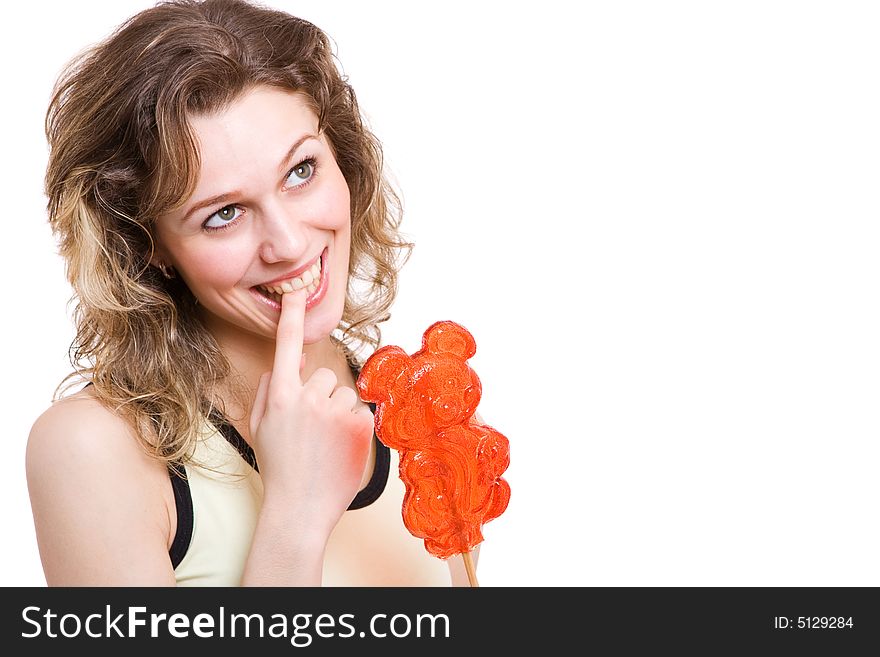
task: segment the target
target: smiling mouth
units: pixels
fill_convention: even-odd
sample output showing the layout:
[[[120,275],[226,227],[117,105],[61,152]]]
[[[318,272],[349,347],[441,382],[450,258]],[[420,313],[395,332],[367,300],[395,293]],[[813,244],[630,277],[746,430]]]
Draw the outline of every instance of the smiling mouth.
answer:
[[[323,253],[311,267],[300,275],[272,285],[266,284],[254,285],[254,289],[264,296],[280,305],[283,294],[306,288],[309,298],[317,291],[320,286],[322,274],[322,269],[324,265]]]

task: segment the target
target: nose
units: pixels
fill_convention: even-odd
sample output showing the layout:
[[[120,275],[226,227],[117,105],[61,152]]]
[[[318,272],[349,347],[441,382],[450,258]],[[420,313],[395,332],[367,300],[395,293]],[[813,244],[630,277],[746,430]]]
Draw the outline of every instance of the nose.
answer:
[[[279,203],[267,208],[261,213],[259,225],[262,232],[259,253],[262,260],[269,264],[287,260],[292,261],[298,260],[303,256],[307,243],[304,227],[304,222],[293,216],[290,209]]]

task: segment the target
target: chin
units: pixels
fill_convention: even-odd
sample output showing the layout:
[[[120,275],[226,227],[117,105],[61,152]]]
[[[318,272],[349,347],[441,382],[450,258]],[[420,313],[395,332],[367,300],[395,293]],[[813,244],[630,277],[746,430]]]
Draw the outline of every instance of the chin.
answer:
[[[304,344],[314,344],[320,342],[328,337],[339,325],[342,319],[342,308],[337,312],[322,314],[311,317],[308,314],[305,319],[304,332]]]

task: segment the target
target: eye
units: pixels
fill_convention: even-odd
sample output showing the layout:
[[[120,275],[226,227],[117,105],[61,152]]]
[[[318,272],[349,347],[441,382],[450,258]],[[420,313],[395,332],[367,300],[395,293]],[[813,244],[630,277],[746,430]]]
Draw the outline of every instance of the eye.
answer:
[[[310,158],[301,162],[292,169],[288,175],[287,182],[289,187],[301,186],[307,182],[313,177],[315,170],[315,163],[314,159]]]
[[[204,225],[204,227],[213,229],[222,228],[228,225],[241,215],[241,211],[235,205],[229,205],[222,208],[210,216]]]

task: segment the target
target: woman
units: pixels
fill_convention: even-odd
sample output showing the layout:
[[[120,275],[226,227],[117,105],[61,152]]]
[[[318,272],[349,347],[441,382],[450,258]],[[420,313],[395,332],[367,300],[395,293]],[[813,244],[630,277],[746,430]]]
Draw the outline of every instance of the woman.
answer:
[[[374,438],[372,413],[355,392],[359,353],[376,347],[396,289],[396,270],[410,246],[397,235],[398,201],[383,177],[380,144],[362,123],[355,95],[338,71],[326,36],[311,23],[237,0],[176,1],[142,11],[68,68],[59,81],[47,115],[49,212],[78,302],[73,360],[77,368],[62,391],[84,380],[87,385],[55,402],[33,425],[27,451],[28,482],[43,567],[49,585],[432,585],[467,584],[461,559],[437,560],[405,528],[399,516],[404,490],[396,475],[396,456]]]

